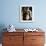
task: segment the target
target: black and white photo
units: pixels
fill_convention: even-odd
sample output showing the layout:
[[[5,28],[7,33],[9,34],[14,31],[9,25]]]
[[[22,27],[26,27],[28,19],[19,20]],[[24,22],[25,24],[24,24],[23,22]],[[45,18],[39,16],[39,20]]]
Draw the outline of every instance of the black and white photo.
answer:
[[[33,10],[33,9],[31,5],[30,6],[28,5],[22,5],[20,8],[20,18],[21,22],[32,22],[33,18],[33,12],[32,14]]]

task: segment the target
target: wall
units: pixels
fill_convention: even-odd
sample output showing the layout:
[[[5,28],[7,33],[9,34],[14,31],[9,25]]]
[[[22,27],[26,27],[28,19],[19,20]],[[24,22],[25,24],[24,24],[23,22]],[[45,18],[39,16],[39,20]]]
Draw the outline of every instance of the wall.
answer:
[[[27,28],[31,27],[29,28],[33,27],[37,27],[39,24],[39,12],[40,14],[39,10],[40,8],[39,7],[39,6],[41,2],[40,0],[38,1],[39,0],[32,1],[34,0],[19,0],[21,1],[17,0],[1,0],[1,9],[0,22],[0,26],[2,24],[6,26],[10,24],[12,24],[17,28]],[[19,18],[20,14],[20,5],[33,5],[34,6],[34,10],[35,22],[29,23],[24,23],[20,22]],[[42,10],[40,10],[40,11],[41,11]]]
[[[0,20],[0,26],[1,24],[6,26],[10,24],[12,24],[17,28],[25,28],[34,27],[38,27],[39,25],[45,27],[46,27],[46,21],[45,23],[46,17],[46,8],[45,3],[46,5],[46,0],[19,0],[21,1],[17,0],[0,0],[1,7],[0,5],[1,8],[0,11],[1,9]],[[24,23],[20,22],[19,18],[20,14],[20,5],[33,5],[34,7],[34,11],[35,21],[31,23]]]
[[[7,27],[7,25],[12,24],[17,28],[21,28],[19,29],[24,28],[30,28],[28,27],[32,28],[30,27],[34,28],[39,27],[41,28],[44,29],[45,33],[46,31],[46,0],[0,0],[0,31],[3,31],[1,29],[5,27]],[[33,5],[34,7],[34,11],[35,21],[30,23],[24,23],[20,22],[19,18],[20,14],[20,5]],[[39,26],[39,25],[40,25],[41,26]]]

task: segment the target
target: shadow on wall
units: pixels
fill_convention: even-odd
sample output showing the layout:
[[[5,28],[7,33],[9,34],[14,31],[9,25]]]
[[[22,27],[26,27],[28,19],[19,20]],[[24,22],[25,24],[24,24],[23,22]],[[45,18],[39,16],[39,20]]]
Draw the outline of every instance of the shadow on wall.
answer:
[[[2,40],[3,32],[6,32],[6,28],[5,30],[3,29],[7,27],[3,24],[0,24],[0,43],[2,43]]]

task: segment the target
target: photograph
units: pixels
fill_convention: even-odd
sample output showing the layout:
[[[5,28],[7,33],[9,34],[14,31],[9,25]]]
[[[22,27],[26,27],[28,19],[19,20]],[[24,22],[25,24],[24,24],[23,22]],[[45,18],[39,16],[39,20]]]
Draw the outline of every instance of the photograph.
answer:
[[[33,12],[32,14],[33,9],[32,11],[32,6],[30,5],[31,6],[27,5],[22,5],[20,8],[20,21],[23,22],[32,22],[33,18]]]

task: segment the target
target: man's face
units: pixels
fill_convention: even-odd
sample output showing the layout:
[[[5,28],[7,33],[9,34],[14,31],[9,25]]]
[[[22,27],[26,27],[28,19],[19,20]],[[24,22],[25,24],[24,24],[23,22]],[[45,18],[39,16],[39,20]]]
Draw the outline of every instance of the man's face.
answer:
[[[27,10],[26,6],[24,9],[25,13]]]

